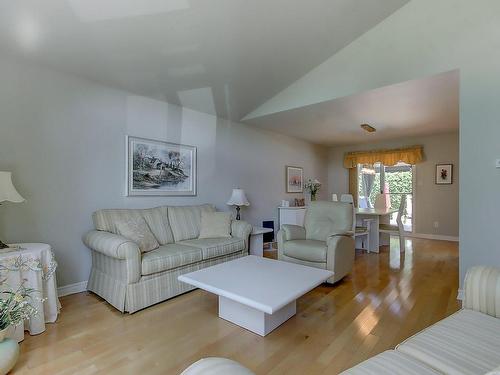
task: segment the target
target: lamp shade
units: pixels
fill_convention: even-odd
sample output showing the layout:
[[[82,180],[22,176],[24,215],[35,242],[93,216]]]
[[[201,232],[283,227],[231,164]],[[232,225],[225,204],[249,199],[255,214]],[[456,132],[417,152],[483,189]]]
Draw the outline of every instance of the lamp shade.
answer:
[[[227,203],[228,205],[239,206],[249,206],[250,204],[247,199],[245,193],[243,189],[233,189],[232,194],[230,198]]]
[[[12,182],[12,177],[11,172],[0,171],[0,203],[5,201],[17,203],[24,202],[25,200],[17,191],[14,186]]]

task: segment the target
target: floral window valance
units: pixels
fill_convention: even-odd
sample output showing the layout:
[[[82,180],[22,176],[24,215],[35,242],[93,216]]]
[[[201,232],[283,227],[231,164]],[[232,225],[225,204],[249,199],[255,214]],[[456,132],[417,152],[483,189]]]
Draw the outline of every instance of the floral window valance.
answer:
[[[350,152],[345,155],[344,160],[344,167],[349,169],[357,167],[358,164],[373,164],[379,162],[387,166],[392,166],[400,162],[414,165],[423,161],[423,146],[413,146],[405,148],[384,150]]]

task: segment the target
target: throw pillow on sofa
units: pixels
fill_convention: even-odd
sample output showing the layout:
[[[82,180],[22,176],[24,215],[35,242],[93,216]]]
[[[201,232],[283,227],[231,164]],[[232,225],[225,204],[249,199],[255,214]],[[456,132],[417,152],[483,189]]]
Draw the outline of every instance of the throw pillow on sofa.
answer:
[[[231,237],[231,214],[228,212],[202,212],[201,215],[200,234],[198,238],[201,239],[206,238],[210,238]]]
[[[153,250],[158,248],[159,244],[147,224],[145,220],[141,217],[122,221],[116,221],[116,230],[119,234],[128,239],[138,244],[139,248],[141,252],[145,252]]]

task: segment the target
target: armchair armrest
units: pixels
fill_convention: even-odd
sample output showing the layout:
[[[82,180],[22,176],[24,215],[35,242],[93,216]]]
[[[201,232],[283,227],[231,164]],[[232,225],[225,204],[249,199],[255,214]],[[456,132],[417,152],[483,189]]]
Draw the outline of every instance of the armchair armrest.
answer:
[[[83,240],[86,246],[95,251],[116,259],[125,259],[137,257],[140,259],[140,251],[138,245],[134,242],[122,236],[103,231],[93,230],[84,235]]]
[[[464,288],[464,296],[463,307],[469,309],[493,316],[493,317],[500,318],[500,269],[492,267],[481,266],[477,266],[469,269],[465,277]]]
[[[327,239],[327,269],[334,272],[334,274],[327,282],[335,283],[351,272],[354,263],[355,255],[355,247],[354,238],[352,232],[346,231],[330,235]]]
[[[287,224],[281,225],[281,229],[283,233],[283,240],[286,241],[295,240],[306,239],[306,232],[304,227],[295,225]]]
[[[338,231],[332,232],[329,236],[327,240],[327,242],[328,242],[330,238],[335,237],[341,236],[348,237],[352,237],[354,236],[354,232],[352,231],[344,230],[340,230]]]
[[[249,246],[249,237],[253,229],[252,225],[244,221],[238,220],[233,220],[231,224],[231,235],[235,237],[243,239],[245,242],[246,248],[248,252]]]

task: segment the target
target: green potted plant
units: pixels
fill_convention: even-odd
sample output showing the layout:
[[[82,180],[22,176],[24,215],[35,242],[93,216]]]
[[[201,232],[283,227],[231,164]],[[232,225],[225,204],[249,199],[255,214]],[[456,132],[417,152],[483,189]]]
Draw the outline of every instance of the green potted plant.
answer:
[[[15,291],[0,281],[0,374],[8,373],[16,364],[19,354],[19,347],[17,341],[11,339],[7,339],[6,335],[9,327],[14,326],[14,327],[24,323],[24,321],[30,319],[38,313],[37,309],[32,305],[33,295],[36,291],[21,284]]]

